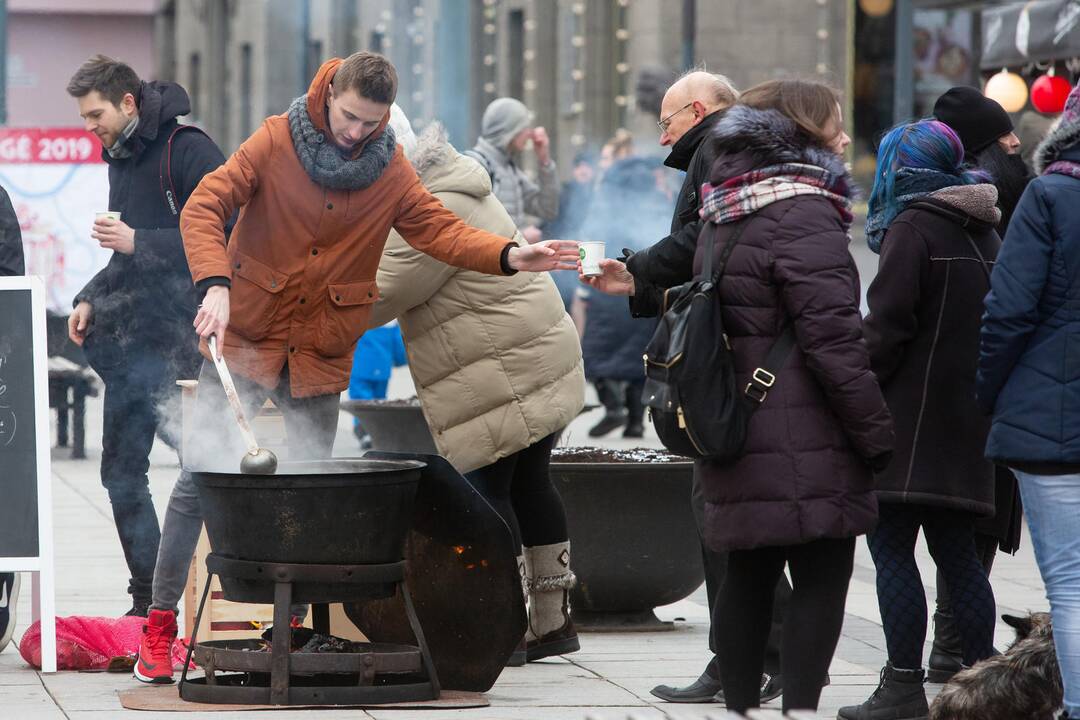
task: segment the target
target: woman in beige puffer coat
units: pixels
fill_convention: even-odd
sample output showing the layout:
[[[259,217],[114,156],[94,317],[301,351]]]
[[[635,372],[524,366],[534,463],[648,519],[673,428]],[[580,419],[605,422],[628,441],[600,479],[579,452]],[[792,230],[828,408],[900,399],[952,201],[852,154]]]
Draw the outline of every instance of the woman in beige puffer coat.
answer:
[[[415,386],[439,452],[464,474],[504,517],[525,549],[519,565],[530,589],[529,629],[525,638],[528,661],[578,650],[579,644],[567,610],[567,592],[575,580],[569,566],[569,543],[563,504],[547,473],[555,436],[580,412],[584,402],[584,376],[579,339],[552,279],[545,273],[522,273],[501,277],[460,270],[416,251],[395,232],[388,238],[377,276],[380,297],[371,320],[374,326],[398,317]],[[524,242],[506,211],[492,193],[489,175],[477,162],[458,153],[447,141],[444,129],[435,122],[416,140],[403,114],[395,107],[390,123],[425,187],[469,225]]]

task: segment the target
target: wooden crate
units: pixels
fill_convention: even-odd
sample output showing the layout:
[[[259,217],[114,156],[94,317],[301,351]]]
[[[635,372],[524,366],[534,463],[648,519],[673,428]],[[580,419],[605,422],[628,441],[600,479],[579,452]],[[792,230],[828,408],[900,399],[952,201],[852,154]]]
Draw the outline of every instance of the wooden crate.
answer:
[[[237,603],[225,600],[221,595],[221,586],[216,577],[212,584],[202,622],[198,630],[199,641],[255,638],[261,635],[265,627],[272,624],[274,606],[267,604]],[[207,575],[205,559],[210,550],[208,539],[203,529],[193,558],[188,582],[184,596],[184,634],[190,636]],[[332,604],[330,610],[331,633],[339,637],[357,641],[365,641],[365,637],[346,616],[341,604]],[[304,624],[311,627],[310,610]]]

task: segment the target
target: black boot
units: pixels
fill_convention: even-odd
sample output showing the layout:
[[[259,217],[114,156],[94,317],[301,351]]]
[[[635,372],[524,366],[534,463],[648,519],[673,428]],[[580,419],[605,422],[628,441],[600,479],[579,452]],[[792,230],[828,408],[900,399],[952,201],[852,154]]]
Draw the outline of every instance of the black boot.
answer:
[[[700,703],[723,702],[721,682],[718,678],[719,674],[718,659],[714,656],[701,675],[696,681],[685,687],[674,687],[666,685],[658,685],[650,691],[653,695],[667,702],[680,703]]]
[[[625,383],[619,381],[607,379],[596,379],[594,383],[598,396],[605,409],[605,415],[598,423],[589,430],[588,435],[592,437],[601,437],[616,429],[624,426],[627,421],[627,414],[624,404],[624,389]]]
[[[958,672],[962,669],[963,660],[960,639],[952,613],[939,608],[934,615],[934,639],[928,663],[927,681],[933,683],[946,683]]]
[[[626,416],[625,411],[618,413],[607,412],[602,419],[588,431],[589,437],[595,438],[604,436],[612,431],[624,426],[626,423]]]
[[[879,686],[862,705],[842,707],[837,714],[838,720],[926,720],[929,710],[923,685],[924,681],[924,673],[922,669],[912,670],[900,670],[887,663],[881,672]]]

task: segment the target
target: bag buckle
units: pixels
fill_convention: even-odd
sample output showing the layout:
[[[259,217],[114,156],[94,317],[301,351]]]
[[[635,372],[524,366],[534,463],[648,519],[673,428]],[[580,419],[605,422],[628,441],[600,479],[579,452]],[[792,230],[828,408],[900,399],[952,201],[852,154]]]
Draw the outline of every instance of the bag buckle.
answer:
[[[769,388],[775,384],[776,376],[772,373],[764,369],[759,367],[752,374],[752,381],[747,384],[744,394],[752,400],[760,404],[767,398]]]
[[[753,380],[767,388],[771,388],[775,384],[776,376],[772,373],[760,367],[753,372],[752,376]]]

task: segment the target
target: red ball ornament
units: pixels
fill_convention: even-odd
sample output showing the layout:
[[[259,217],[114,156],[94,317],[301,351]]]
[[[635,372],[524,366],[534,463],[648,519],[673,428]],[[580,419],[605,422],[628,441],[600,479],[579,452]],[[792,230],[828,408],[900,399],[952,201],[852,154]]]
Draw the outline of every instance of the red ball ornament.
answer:
[[[1043,113],[1059,113],[1063,110],[1067,98],[1072,89],[1068,81],[1062,77],[1047,74],[1037,78],[1031,86],[1030,97],[1031,102],[1035,109]]]

